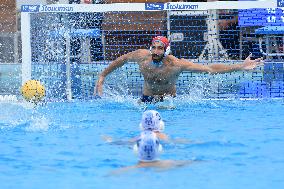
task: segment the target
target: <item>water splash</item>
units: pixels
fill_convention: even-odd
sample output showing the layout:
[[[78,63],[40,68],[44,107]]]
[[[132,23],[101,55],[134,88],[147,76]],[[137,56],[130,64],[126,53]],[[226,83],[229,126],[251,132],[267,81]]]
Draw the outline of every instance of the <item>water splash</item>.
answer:
[[[0,95],[0,102],[17,102],[18,100],[16,95]]]
[[[32,117],[30,121],[29,126],[26,127],[25,130],[31,132],[48,131],[49,127],[49,120],[44,116],[40,116],[38,117]]]

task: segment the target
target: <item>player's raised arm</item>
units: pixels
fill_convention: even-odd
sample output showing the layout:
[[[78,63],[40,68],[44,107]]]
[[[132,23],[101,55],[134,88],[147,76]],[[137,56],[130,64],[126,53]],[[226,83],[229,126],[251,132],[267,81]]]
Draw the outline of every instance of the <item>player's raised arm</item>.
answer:
[[[251,55],[249,55],[244,61],[243,63],[239,64],[234,64],[230,65],[224,64],[216,64],[206,65],[196,64],[194,63],[183,59],[177,60],[179,65],[180,65],[182,71],[204,72],[215,74],[216,73],[225,73],[237,71],[242,71],[251,70],[257,67],[258,66],[263,64],[262,58],[260,58],[253,60],[251,59]]]
[[[103,84],[106,76],[108,75],[118,68],[124,65],[126,62],[131,61],[139,61],[140,54],[141,54],[143,50],[135,50],[137,51],[130,52],[119,57],[115,60],[103,71],[102,71],[98,77],[98,80],[97,80],[94,92],[94,95],[98,95],[101,96],[103,92]]]

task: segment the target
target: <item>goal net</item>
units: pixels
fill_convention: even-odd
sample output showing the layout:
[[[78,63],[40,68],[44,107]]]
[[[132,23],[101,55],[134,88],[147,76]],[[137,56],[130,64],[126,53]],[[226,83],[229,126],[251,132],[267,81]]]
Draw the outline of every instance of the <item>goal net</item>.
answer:
[[[265,66],[248,72],[240,72],[212,75],[199,73],[185,72],[181,74],[177,82],[177,93],[182,94],[198,94],[205,98],[216,98],[239,97],[243,98],[268,97],[283,97],[283,64],[281,63],[283,50],[284,18],[283,11],[280,4],[275,1],[262,1],[257,3],[252,1],[226,1],[224,2],[190,3],[126,3],[85,5],[81,4],[31,5],[23,5],[21,9],[22,59],[22,82],[31,79],[38,79],[46,86],[48,98],[70,99],[75,98],[92,98],[94,91],[94,87],[99,73],[118,57],[129,52],[139,49],[149,49],[153,37],[160,35],[168,37],[173,55],[178,58],[187,59],[197,64],[210,64],[215,63],[236,64],[242,62],[251,52],[254,57],[265,57]],[[117,94],[138,96],[142,95],[143,78],[136,63],[129,62],[107,77],[104,87],[105,93],[109,95]]]

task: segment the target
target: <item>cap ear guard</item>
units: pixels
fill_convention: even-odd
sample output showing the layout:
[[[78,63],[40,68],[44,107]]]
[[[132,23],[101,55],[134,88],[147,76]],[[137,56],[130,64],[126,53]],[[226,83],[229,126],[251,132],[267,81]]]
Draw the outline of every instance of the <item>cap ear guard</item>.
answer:
[[[160,153],[163,152],[163,148],[161,144],[159,144],[158,149],[159,154]]]
[[[133,151],[137,156],[138,154],[138,147],[137,143],[136,144],[135,143],[133,147]]]
[[[170,55],[171,53],[171,51],[170,46],[168,46],[165,51],[164,56]]]
[[[142,123],[139,124],[139,128],[142,132],[144,129],[142,125]]]
[[[160,120],[159,131],[164,131],[165,129],[165,124],[163,120]]]

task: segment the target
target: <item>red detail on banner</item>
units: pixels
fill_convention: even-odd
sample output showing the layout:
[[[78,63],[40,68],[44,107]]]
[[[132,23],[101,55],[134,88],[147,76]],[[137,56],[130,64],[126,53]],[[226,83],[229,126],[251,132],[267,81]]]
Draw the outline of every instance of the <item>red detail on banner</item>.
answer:
[[[83,3],[86,4],[92,4],[92,0],[83,0]]]

